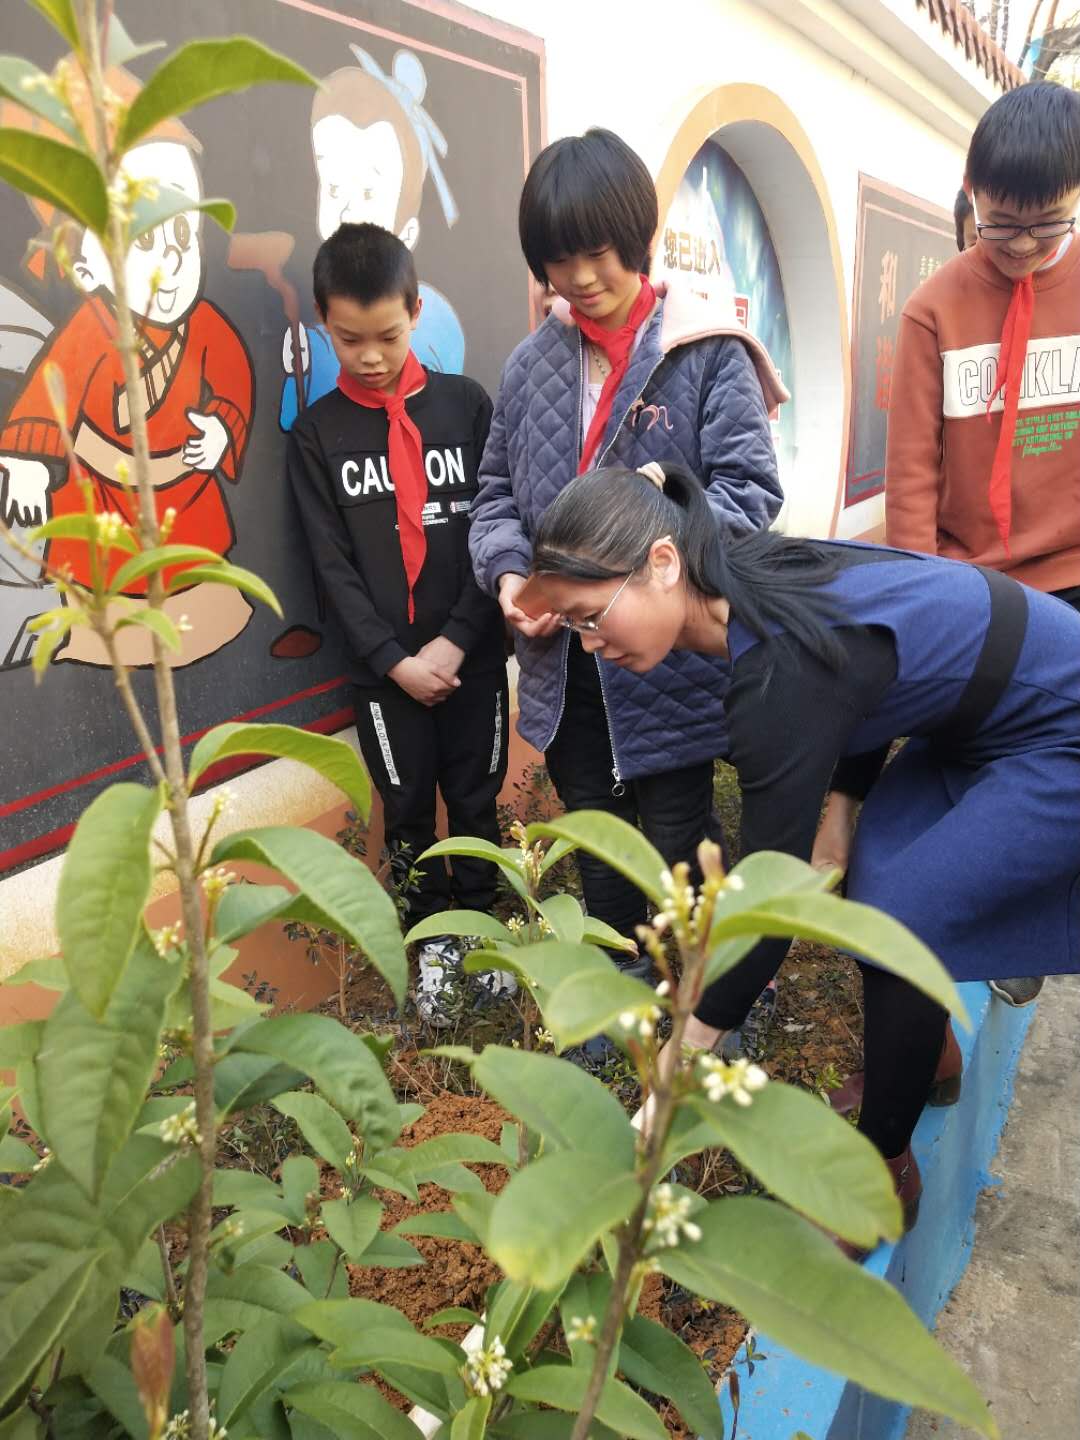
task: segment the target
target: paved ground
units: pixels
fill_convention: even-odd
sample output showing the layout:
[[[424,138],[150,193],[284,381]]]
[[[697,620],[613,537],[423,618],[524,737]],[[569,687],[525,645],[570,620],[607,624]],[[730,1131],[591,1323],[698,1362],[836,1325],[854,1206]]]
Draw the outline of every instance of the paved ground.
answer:
[[[1004,1179],[1001,1188],[984,1193],[978,1202],[976,1239],[971,1264],[938,1323],[938,1337],[968,1371],[992,1406],[1004,1440],[1080,1440],[1080,977],[1051,977],[1047,982],[1022,1056],[1011,1113],[993,1171]],[[968,1440],[976,1433],[920,1413],[909,1424],[906,1440]]]

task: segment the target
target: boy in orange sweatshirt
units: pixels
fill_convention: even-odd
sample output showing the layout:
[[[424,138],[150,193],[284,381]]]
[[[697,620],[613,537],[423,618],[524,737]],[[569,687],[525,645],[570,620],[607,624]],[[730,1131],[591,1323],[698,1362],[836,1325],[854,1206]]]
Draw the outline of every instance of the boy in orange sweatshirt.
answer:
[[[1000,98],[985,112],[970,143],[963,186],[973,204],[979,243],[950,261],[914,292],[903,311],[892,381],[886,461],[886,538],[889,545],[961,559],[997,569],[1080,608],[1080,433],[1080,242],[1074,233],[1080,197],[1080,94],[1046,82],[1022,86]],[[1041,986],[1041,980],[994,981],[995,993],[1012,1004],[1030,1004]]]

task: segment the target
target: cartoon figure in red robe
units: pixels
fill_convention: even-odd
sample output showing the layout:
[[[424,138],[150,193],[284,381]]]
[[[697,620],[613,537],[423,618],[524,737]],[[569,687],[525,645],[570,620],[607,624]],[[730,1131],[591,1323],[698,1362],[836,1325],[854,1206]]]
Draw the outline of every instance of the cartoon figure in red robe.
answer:
[[[140,338],[139,369],[147,415],[152,483],[159,522],[173,511],[168,543],[201,545],[227,556],[236,539],[222,484],[238,481],[252,416],[253,376],[245,346],[223,312],[201,296],[205,270],[201,239],[201,212],[194,209],[175,215],[134,242],[125,263],[128,295]],[[138,508],[134,494],[131,427],[120,357],[114,348],[113,275],[98,238],[86,231],[73,267],[87,298],[42,351],[27,385],[15,401],[0,434],[0,511],[8,523],[28,526],[84,510],[83,495],[68,466],[43,379],[43,365],[53,361],[63,374],[69,427],[78,461],[92,484],[95,508],[102,514],[117,513],[134,525]],[[183,650],[170,660],[184,666],[219,649],[243,630],[252,612],[249,603],[233,588],[202,582],[169,596],[165,609],[181,631]],[[197,203],[203,193],[196,158],[199,142],[175,120],[161,138],[154,137],[130,151],[123,166],[131,177],[174,187]],[[80,541],[53,539],[46,554],[50,566],[87,585],[90,581],[88,547]],[[56,659],[106,665],[104,646],[88,627],[76,627]],[[151,661],[150,635],[142,626],[126,626],[116,634],[121,657],[134,666]],[[126,614],[146,605],[146,581],[135,581],[123,593]],[[128,558],[113,551],[110,575]]]

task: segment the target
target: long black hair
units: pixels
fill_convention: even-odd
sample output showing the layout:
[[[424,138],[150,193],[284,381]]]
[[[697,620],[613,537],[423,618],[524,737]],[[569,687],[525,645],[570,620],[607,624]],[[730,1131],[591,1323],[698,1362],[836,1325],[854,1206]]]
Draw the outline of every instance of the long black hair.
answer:
[[[821,544],[762,531],[731,538],[711,508],[699,479],[679,465],[663,464],[663,488],[641,471],[618,468],[597,469],[574,478],[543,515],[533,542],[533,572],[589,582],[624,577],[644,567],[654,542],[669,535],[683,559],[688,584],[704,598],[726,598],[739,621],[761,640],[768,640],[779,628],[790,635],[830,669],[839,669],[846,655],[829,622],[843,618],[840,609],[823,588],[838,574],[838,560]]]

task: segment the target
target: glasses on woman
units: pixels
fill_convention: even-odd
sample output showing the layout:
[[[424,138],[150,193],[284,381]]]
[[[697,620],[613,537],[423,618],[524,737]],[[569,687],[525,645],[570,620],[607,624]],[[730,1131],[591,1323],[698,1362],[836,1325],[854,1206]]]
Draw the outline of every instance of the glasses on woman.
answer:
[[[633,571],[624,578],[603,610],[594,618],[580,620],[564,615],[559,615],[559,622],[562,627],[576,632],[580,634],[593,634],[599,631],[601,626],[632,577]]]
[[[976,231],[983,240],[1005,242],[1016,238],[1023,234],[1029,235],[1032,239],[1039,240],[1062,237],[1074,229],[1077,217],[1073,218],[1044,222],[1026,226],[1018,225],[997,225],[989,223],[976,223]]]

